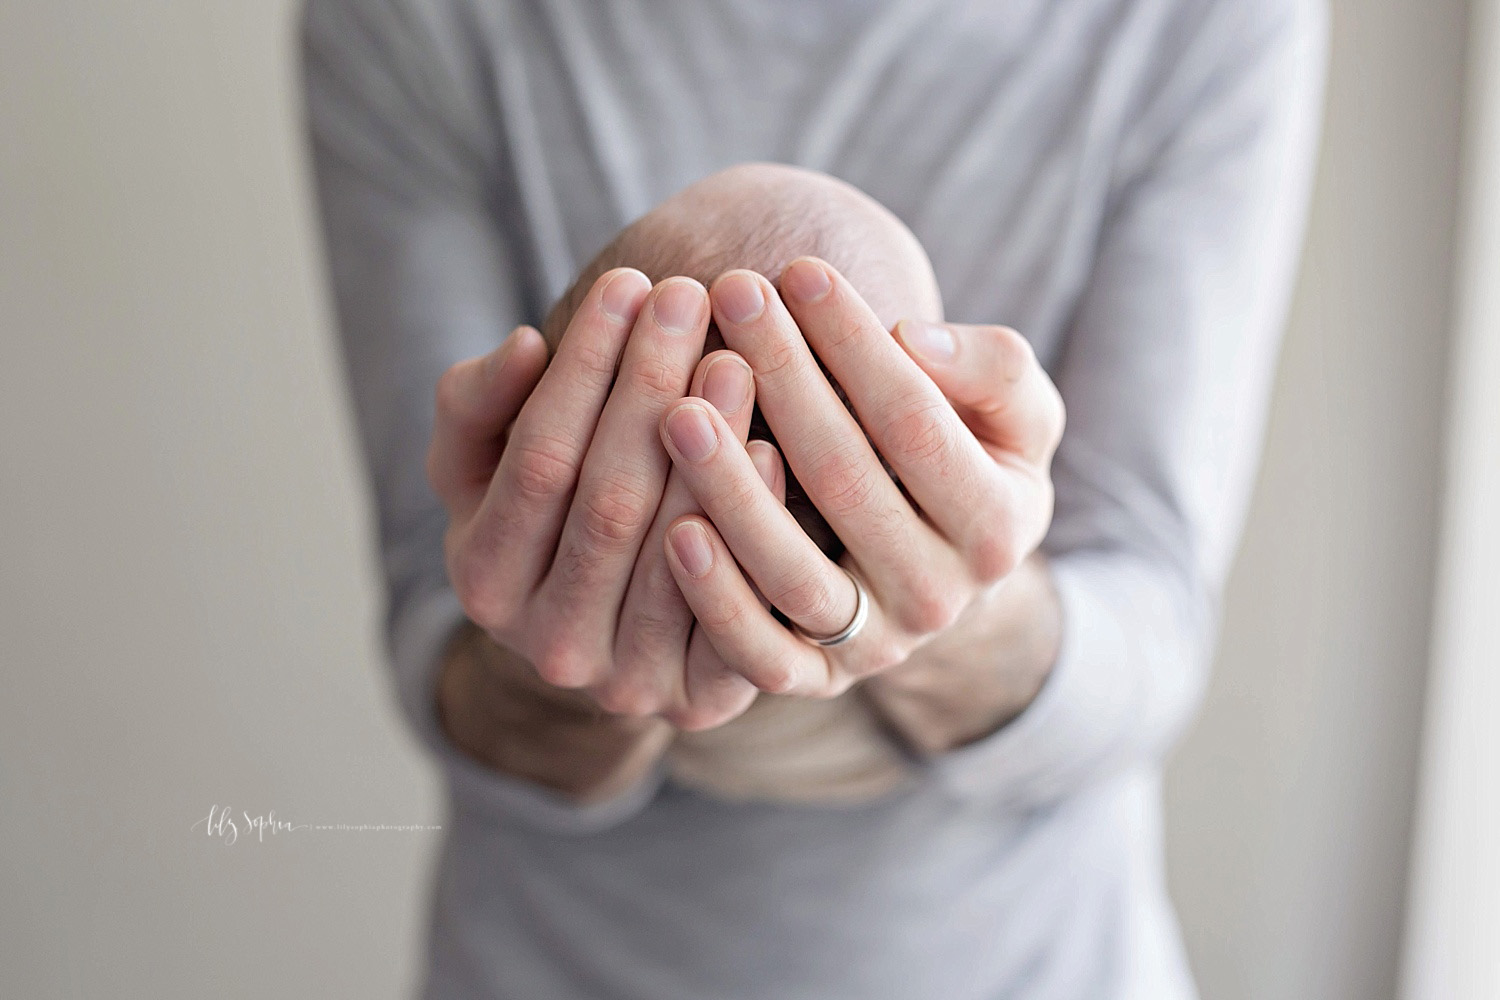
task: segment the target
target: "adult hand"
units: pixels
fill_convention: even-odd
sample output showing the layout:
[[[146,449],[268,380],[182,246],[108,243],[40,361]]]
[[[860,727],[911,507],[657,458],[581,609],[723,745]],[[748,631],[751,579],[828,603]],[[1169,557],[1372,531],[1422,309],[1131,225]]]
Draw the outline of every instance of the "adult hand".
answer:
[[[439,381],[434,435],[428,458],[428,479],[450,514],[444,548],[450,579],[469,617],[496,642],[525,658],[544,681],[561,688],[586,688],[606,710],[635,714],[658,712],[684,725],[712,725],[744,711],[756,689],[722,663],[706,640],[691,641],[693,618],[663,560],[661,539],[670,520],[695,508],[686,486],[668,483],[669,461],[656,441],[656,429],[662,410],[689,390],[722,406],[721,427],[742,451],[752,409],[753,383],[744,362],[725,351],[699,361],[710,315],[707,292],[691,278],[671,278],[653,287],[643,273],[619,268],[600,277],[574,315],[549,365],[545,343],[535,328],[521,327],[493,354],[453,366]]]
[[[671,569],[698,623],[728,665],[765,691],[827,696],[905,661],[914,651],[950,627],[977,597],[1012,571],[1039,544],[1050,522],[1053,498],[1049,467],[1064,426],[1062,400],[1022,337],[1006,328],[901,323],[894,338],[837,270],[817,259],[801,258],[783,272],[780,295],[760,274],[737,270],[719,277],[710,293],[715,318],[727,344],[751,363],[760,406],[788,462],[807,494],[847,547],[838,565],[816,547],[772,493],[714,408],[697,399],[683,399],[664,413],[660,431],[670,455],[706,514],[680,517],[667,533]],[[857,597],[851,574],[869,595],[869,620],[857,637],[838,647],[813,646],[779,623],[760,603],[756,591],[809,636],[834,635],[854,619]],[[842,387],[855,410],[851,415],[819,368],[814,351]],[[880,463],[883,455],[901,481],[899,487]]]

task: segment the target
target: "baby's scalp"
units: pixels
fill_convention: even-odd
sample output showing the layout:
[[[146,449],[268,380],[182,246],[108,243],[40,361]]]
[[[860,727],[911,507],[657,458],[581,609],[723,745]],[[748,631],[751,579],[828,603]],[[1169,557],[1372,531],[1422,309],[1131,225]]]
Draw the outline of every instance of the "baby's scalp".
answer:
[[[754,270],[775,283],[788,263],[801,256],[818,256],[836,267],[863,296],[887,328],[905,316],[937,321],[943,318],[942,300],[929,259],[914,235],[893,213],[853,186],[820,172],[777,164],[744,164],[712,174],[675,194],[627,226],[592,259],[550,311],[541,331],[554,350],[575,310],[599,276],[616,267],[638,268],[654,282],[682,274],[708,285],[727,270]]]
[[[688,276],[707,286],[725,272],[741,268],[758,272],[775,284],[788,263],[802,256],[818,256],[837,268],[866,301],[887,329],[904,317],[940,321],[943,317],[941,298],[928,256],[912,233],[894,214],[855,187],[823,173],[776,164],[745,164],[716,173],[684,189],[626,227],[594,257],[548,315],[541,331],[554,353],[570,319],[599,276],[614,268],[629,267],[642,271],[655,283],[673,276]],[[831,557],[842,551],[842,543],[805,494],[790,467],[786,471],[787,506],[807,532]],[[757,406],[751,425],[750,438],[777,441]],[[704,354],[724,346],[719,333],[710,326]]]

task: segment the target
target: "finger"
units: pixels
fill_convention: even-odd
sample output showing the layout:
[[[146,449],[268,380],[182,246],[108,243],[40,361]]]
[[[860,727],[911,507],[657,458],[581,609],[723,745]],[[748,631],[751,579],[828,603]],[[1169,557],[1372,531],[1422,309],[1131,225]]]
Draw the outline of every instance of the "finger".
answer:
[[[800,329],[768,281],[757,273],[742,270],[728,272],[715,282],[711,292],[716,322],[727,343],[745,357],[755,372],[758,405],[775,436],[786,465],[843,543],[876,594],[901,594],[914,580],[925,585],[936,574],[962,567],[950,556],[945,560],[942,550],[949,548],[933,527],[922,521],[880,462],[855,417],[841,401],[819,367]]]
[[[438,380],[433,435],[427,458],[426,474],[435,492],[455,519],[466,520],[481,501],[502,455],[506,432],[546,367],[547,349],[537,330],[524,325],[511,333],[502,344],[489,354],[455,364]]]
[[[689,644],[687,660],[677,706],[663,716],[680,729],[695,731],[720,725],[743,713],[754,699],[756,690],[750,682],[727,666],[701,629],[694,629]],[[780,503],[785,500],[785,480],[779,455],[774,447],[765,441],[750,442],[749,449],[758,472]],[[712,380],[705,389],[702,378],[694,378],[694,389],[714,404],[743,443],[751,409],[749,405],[740,410],[727,410]],[[700,513],[679,472],[674,469],[669,486],[674,485],[687,495],[692,512]],[[664,553],[658,545],[662,569],[669,572]],[[674,595],[687,607],[674,580],[672,586]],[[748,365],[744,377],[749,378]]]
[[[801,258],[789,264],[782,278],[783,298],[809,343],[847,394],[863,426],[925,516],[963,553],[971,571],[988,580],[1011,569],[1009,533],[995,530],[1012,516],[1011,489],[1007,476],[935,384],[885,328],[857,291],[833,268],[816,258]]]
[[[720,415],[691,398],[673,406],[663,420],[663,439],[675,465],[729,550],[762,595],[796,625],[815,636],[838,633],[854,616],[856,600],[847,576],[818,547],[769,488],[745,448],[732,439]]]
[[[753,374],[748,363],[736,353],[728,349],[716,351],[704,357],[698,366],[691,381],[689,394],[708,400],[736,429],[738,436],[743,440],[748,431],[753,410],[754,394]]]
[[[786,482],[783,463],[778,449],[768,441],[758,440],[747,443],[746,449],[757,472],[770,491],[777,502],[784,505],[786,500]]]
[[[743,713],[753,700],[757,690],[749,681],[726,665],[702,629],[694,629],[689,644],[681,709],[667,714],[666,718],[680,729],[694,731],[720,725]],[[785,479],[780,457],[774,446],[765,441],[753,441],[748,447],[752,460],[767,486],[782,504],[785,500]],[[674,470],[673,481],[682,484],[681,476]],[[710,392],[708,401],[718,404]],[[768,604],[761,595],[762,606]],[[731,428],[736,422],[729,417]]]
[[[763,691],[774,693],[830,693],[834,685],[827,661],[813,647],[801,641],[774,619],[759,600],[713,527],[700,517],[690,516],[674,523],[667,536],[668,562],[698,625],[726,665]]]
[[[664,705],[691,700],[683,689],[686,682],[683,665],[693,621],[692,614],[681,595],[666,560],[662,541],[671,522],[684,514],[699,512],[698,504],[680,474],[672,470],[654,521],[636,563],[621,611],[613,660],[615,668],[600,697],[601,702],[614,701],[616,711],[656,711]],[[718,351],[700,361],[691,383],[695,391],[706,393],[741,440],[747,432],[753,407],[753,381],[747,364],[731,351]]]
[[[609,669],[621,609],[642,542],[646,540],[661,499],[670,465],[655,436],[662,409],[685,393],[701,353],[709,318],[707,291],[691,278],[674,277],[657,284],[641,309],[620,363],[619,375],[590,442],[552,566],[543,588],[543,605],[560,619],[566,618],[573,640],[584,648],[584,658],[591,666],[584,681],[596,684]]]
[[[650,287],[649,278],[631,269],[615,269],[600,277],[572,318],[554,356],[513,424],[495,476],[467,533],[462,565],[455,566],[455,582],[472,617],[476,604],[488,607],[493,617],[514,614],[522,595],[530,593],[549,565],[588,444],[609,393],[617,361]]]
[[[1039,363],[1029,342],[1010,327],[931,323],[920,320],[902,320],[895,331],[900,342],[948,399],[961,409],[969,427],[984,443],[1019,454],[1033,463],[1049,463],[1062,436],[1066,415],[1060,394]]]
[[[676,727],[686,731],[697,731],[721,725],[744,713],[758,694],[758,689],[747,679],[727,666],[709,640],[706,631],[695,628],[690,639],[684,676],[685,684],[682,704],[665,713],[664,717]]]

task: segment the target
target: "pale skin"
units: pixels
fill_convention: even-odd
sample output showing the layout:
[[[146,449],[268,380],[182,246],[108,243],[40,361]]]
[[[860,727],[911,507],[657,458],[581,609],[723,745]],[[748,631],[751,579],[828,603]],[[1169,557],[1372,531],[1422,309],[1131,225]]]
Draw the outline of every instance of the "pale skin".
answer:
[[[995,731],[1031,703],[1057,656],[1061,616],[1038,545],[1052,517],[1050,462],[1063,430],[1063,404],[1022,337],[1007,328],[904,321],[889,331],[834,268],[806,257],[789,265],[777,288],[753,271],[729,271],[709,289],[680,277],[656,285],[627,268],[602,275],[578,310],[551,361],[537,331],[521,327],[492,355],[455,365],[441,382],[429,477],[451,514],[446,547],[454,587],[474,623],[450,646],[437,696],[443,724],[454,742],[480,761],[583,800],[608,797],[651,769],[677,729],[717,726],[741,713],[759,691],[810,697],[832,697],[857,684],[898,735],[920,752],[940,753]],[[783,506],[784,460],[848,548],[838,565],[813,544]],[[858,577],[870,596],[870,621],[856,639],[838,648],[814,647],[775,619],[767,603],[812,635],[837,633],[853,615],[856,592],[848,574]],[[744,439],[757,400],[781,448]],[[698,360],[711,314],[728,348]],[[813,359],[814,350],[844,389],[855,413],[843,405]],[[905,486],[905,496],[879,463],[882,455]]]

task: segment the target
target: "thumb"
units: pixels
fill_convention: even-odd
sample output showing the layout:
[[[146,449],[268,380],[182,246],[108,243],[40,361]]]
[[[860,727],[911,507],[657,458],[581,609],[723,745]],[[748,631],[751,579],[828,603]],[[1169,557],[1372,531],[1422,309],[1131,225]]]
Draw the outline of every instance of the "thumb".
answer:
[[[1004,326],[939,323],[909,319],[900,321],[895,330],[897,339],[958,410],[974,434],[986,443],[1019,453],[1033,461],[1048,461],[1062,436],[1065,410],[1059,393],[1039,363],[1029,342],[1013,329]]]
[[[500,346],[488,354],[455,364],[442,375],[437,384],[433,433],[427,456],[427,476],[435,492],[452,512],[464,514],[476,507],[487,489],[504,447],[504,436],[547,366],[547,348],[539,333],[532,327],[518,327]]]

